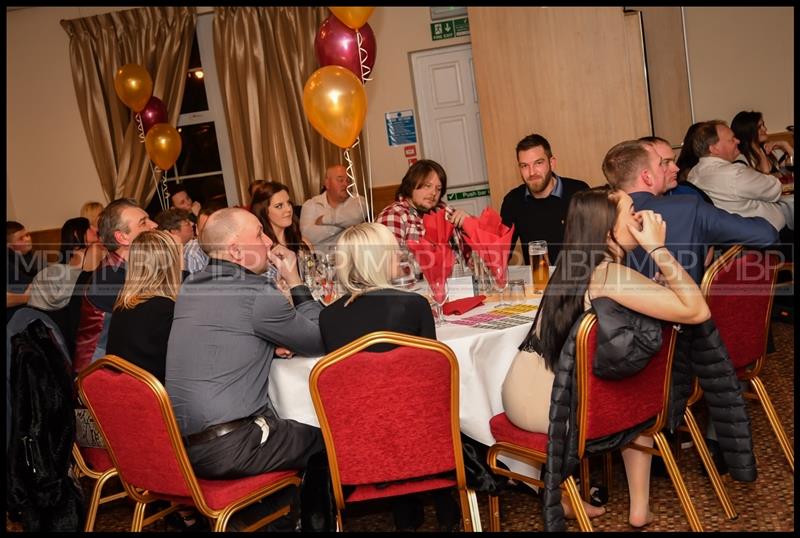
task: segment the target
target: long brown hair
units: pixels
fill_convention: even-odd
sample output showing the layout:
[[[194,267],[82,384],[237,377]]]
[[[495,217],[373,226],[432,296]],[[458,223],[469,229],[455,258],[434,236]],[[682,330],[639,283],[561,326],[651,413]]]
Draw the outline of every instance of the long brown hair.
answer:
[[[563,248],[558,258],[554,272],[548,283],[532,326],[520,349],[535,350],[542,356],[548,369],[553,372],[561,350],[572,327],[584,310],[584,296],[595,268],[606,258],[615,256],[608,246],[607,239],[610,233],[611,240],[616,242],[613,231],[617,218],[618,191],[609,185],[575,193],[570,201],[566,218]],[[539,321],[541,326],[536,330]]]
[[[265,181],[254,186],[252,196],[251,212],[257,216],[262,225],[263,231],[275,244],[279,244],[271,223],[268,217],[268,210],[272,197],[279,192],[284,191],[290,194],[287,186],[281,183],[270,181]],[[292,220],[292,224],[285,230],[286,247],[296,253],[301,249],[309,250],[302,239],[297,215],[293,211]],[[294,210],[294,204],[291,202]]]
[[[165,297],[175,301],[181,284],[181,269],[182,249],[172,235],[164,231],[153,230],[140,233],[132,242],[126,266],[126,275],[124,284],[114,305],[114,310],[131,309],[155,296]]]

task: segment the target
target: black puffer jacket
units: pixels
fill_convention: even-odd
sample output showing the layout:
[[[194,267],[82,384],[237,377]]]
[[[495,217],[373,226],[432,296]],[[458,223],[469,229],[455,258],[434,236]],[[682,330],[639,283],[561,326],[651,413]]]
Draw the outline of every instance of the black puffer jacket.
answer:
[[[560,486],[566,477],[577,468],[579,461],[577,455],[578,436],[576,428],[569,426],[577,423],[577,399],[574,393],[577,387],[575,367],[576,339],[578,328],[585,316],[592,312],[598,317],[597,348],[593,364],[593,372],[599,377],[618,379],[633,375],[646,366],[652,356],[662,347],[662,322],[634,312],[607,298],[592,299],[592,309],[586,312],[575,322],[559,356],[552,390],[549,417],[547,460],[544,471],[543,514],[545,531],[565,531],[566,527],[561,500]],[[593,453],[605,452],[624,445],[636,438],[640,432],[653,422],[649,421],[619,433],[587,442],[586,451]]]
[[[753,451],[751,425],[739,382],[725,346],[712,318],[701,324],[683,326],[678,336],[672,373],[668,427],[672,432],[681,423],[688,398],[691,392],[692,376],[696,375],[704,392],[704,397],[723,457],[732,478],[739,481],[750,482],[757,480],[757,472]]]

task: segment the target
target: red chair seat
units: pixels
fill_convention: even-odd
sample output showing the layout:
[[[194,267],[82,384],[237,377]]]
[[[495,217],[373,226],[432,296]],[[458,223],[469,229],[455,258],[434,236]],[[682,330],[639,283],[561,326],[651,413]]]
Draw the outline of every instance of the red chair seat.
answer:
[[[547,434],[530,432],[519,428],[512,424],[504,412],[494,416],[490,421],[490,427],[492,434],[498,442],[505,442],[514,444],[529,449],[535,450],[546,454],[547,450],[548,438]]]
[[[386,497],[390,497],[444,488],[457,486],[456,480],[444,478],[433,478],[422,480],[416,480],[394,484],[379,488],[374,485],[368,485],[358,486],[346,499],[347,502],[355,502]]]
[[[265,473],[250,477],[222,480],[210,480],[197,478],[208,506],[215,510],[220,510],[255,490],[259,489],[288,477],[296,475],[298,471],[278,471]]]
[[[113,463],[106,449],[101,448],[83,447],[79,447],[80,452],[88,466],[94,471],[97,472],[102,473],[114,467]]]

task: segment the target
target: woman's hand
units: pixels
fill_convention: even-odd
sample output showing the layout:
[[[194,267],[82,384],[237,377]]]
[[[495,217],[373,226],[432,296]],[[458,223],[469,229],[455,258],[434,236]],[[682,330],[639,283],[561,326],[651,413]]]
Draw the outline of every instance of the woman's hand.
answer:
[[[661,215],[650,210],[644,210],[636,213],[637,218],[641,220],[641,230],[632,224],[628,224],[628,228],[630,232],[639,244],[646,252],[650,253],[653,249],[664,246],[666,234],[666,224]]]
[[[284,279],[290,288],[302,283],[299,275],[295,253],[283,245],[274,243],[268,254],[270,261],[278,271],[282,279]]]
[[[764,149],[766,153],[772,153],[775,149],[779,149],[788,155],[793,155],[793,149],[791,145],[787,141],[783,140],[778,140],[774,141],[769,141],[764,144]]]

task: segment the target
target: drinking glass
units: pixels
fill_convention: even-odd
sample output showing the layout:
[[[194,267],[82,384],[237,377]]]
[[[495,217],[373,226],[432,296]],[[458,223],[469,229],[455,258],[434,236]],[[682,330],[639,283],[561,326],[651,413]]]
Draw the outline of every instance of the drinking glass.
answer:
[[[509,281],[509,290],[510,302],[513,304],[521,304],[525,303],[525,283],[524,279],[518,279]]]
[[[498,306],[508,306],[511,304],[504,301],[504,293],[508,285],[508,271],[507,267],[502,268],[495,266],[490,269],[494,290],[499,293],[499,299]]]
[[[531,270],[532,282],[534,293],[539,294],[543,293],[549,279],[549,262],[547,246],[547,242],[542,240],[528,242],[528,250]]]
[[[443,304],[447,301],[449,293],[448,285],[446,278],[440,282],[435,282],[431,281],[428,283],[431,291],[432,298],[436,306],[435,311],[435,318],[436,326],[440,326],[444,324],[446,320],[445,320],[443,312]]]

